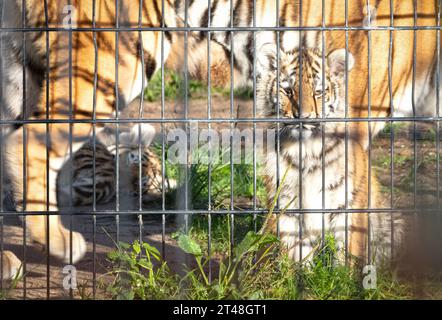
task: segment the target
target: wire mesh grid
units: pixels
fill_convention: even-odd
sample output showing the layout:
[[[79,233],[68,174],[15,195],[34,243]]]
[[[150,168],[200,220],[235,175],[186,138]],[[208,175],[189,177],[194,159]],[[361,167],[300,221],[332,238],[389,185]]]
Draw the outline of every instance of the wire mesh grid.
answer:
[[[281,0],[271,2],[275,7],[274,26],[259,26],[256,9],[258,0],[250,1],[249,26],[238,26],[236,10],[243,4],[240,0],[226,0],[228,19],[223,27],[213,24],[214,10],[220,5],[218,1],[206,0],[207,20],[205,25],[192,25],[191,7],[200,2],[184,0],[183,26],[167,26],[165,14],[160,15],[157,25],[146,25],[143,21],[143,5],[152,0],[139,0],[138,24],[130,26],[120,25],[120,12],[128,1],[110,0],[104,2],[115,11],[114,25],[104,27],[96,23],[98,0],[91,0],[91,27],[84,26],[65,28],[51,26],[50,1],[44,0],[44,24],[40,26],[29,25],[26,1],[21,1],[21,25],[12,27],[1,24],[1,35],[18,34],[22,36],[21,63],[23,98],[21,117],[12,119],[5,117],[2,110],[1,126],[17,128],[23,132],[23,164],[27,163],[27,126],[42,124],[46,126],[46,146],[50,145],[50,125],[68,125],[69,141],[68,156],[73,157],[73,126],[80,124],[91,124],[93,148],[93,202],[91,210],[73,208],[72,182],[70,182],[70,207],[53,211],[50,207],[49,185],[42,192],[46,192],[46,210],[28,212],[26,198],[28,183],[26,167],[22,168],[23,183],[21,211],[4,208],[5,186],[0,182],[0,225],[1,279],[3,279],[5,242],[4,219],[13,216],[21,216],[23,229],[21,252],[23,276],[22,298],[28,298],[28,259],[27,218],[31,216],[46,216],[46,247],[50,246],[50,217],[56,215],[67,217],[70,236],[69,264],[73,265],[72,242],[74,220],[82,216],[91,217],[92,235],[87,239],[91,244],[92,283],[93,297],[97,295],[97,275],[100,262],[97,252],[97,217],[110,216],[114,220],[115,242],[120,242],[120,225],[122,216],[136,216],[138,228],[136,236],[141,243],[145,238],[145,218],[151,215],[160,216],[161,234],[160,248],[163,259],[167,260],[166,228],[168,215],[175,217],[187,233],[191,227],[191,217],[201,215],[207,217],[208,232],[207,245],[210,257],[212,246],[212,224],[214,215],[229,215],[230,247],[235,248],[235,217],[249,215],[253,217],[253,231],[259,230],[258,216],[268,214],[268,208],[262,208],[257,197],[259,172],[257,138],[257,125],[272,124],[276,126],[276,190],[280,185],[283,173],[280,167],[280,126],[287,124],[320,124],[322,147],[322,191],[326,188],[325,126],[331,123],[340,123],[345,126],[344,142],[345,146],[345,205],[341,208],[326,207],[326,192],[321,192],[320,208],[303,208],[303,185],[309,183],[301,178],[297,189],[299,202],[297,208],[283,209],[278,203],[272,213],[300,214],[298,239],[303,239],[303,214],[320,214],[322,220],[321,237],[323,243],[326,236],[326,214],[345,214],[345,256],[348,261],[349,235],[349,214],[368,213],[368,249],[367,264],[372,260],[370,215],[379,213],[387,215],[408,214],[417,218],[418,214],[440,213],[440,175],[439,165],[440,131],[439,94],[440,72],[440,1],[435,1],[434,25],[418,25],[418,1],[414,0],[413,25],[395,25],[394,1],[390,0],[389,25],[372,25],[368,9],[369,24],[359,26],[350,21],[348,0],[344,1],[344,23],[340,25],[327,25],[326,0],[315,1],[322,13],[321,25],[305,25],[304,0],[297,3],[298,25],[288,26],[281,23]],[[284,118],[277,107],[276,117],[267,118],[257,115],[257,88],[260,80],[257,75],[258,51],[253,49],[251,77],[253,93],[252,117],[239,118],[235,111],[235,48],[244,45],[235,40],[243,33],[251,34],[254,49],[260,32],[274,32],[276,51],[276,92],[280,92],[281,34],[286,32],[299,33],[299,40],[308,32],[319,32],[322,61],[322,88],[325,88],[327,55],[326,33],[343,32],[345,37],[345,106],[344,117],[330,118],[323,111],[318,118]],[[142,70],[146,70],[143,33],[159,33],[161,46],[158,71],[161,77],[160,117],[147,117],[144,110],[145,91],[141,89],[137,117],[123,118],[120,112],[127,102],[118,93],[114,96],[115,117],[102,117],[97,115],[97,91],[99,80],[99,50],[98,39],[103,32],[114,34],[115,50],[113,59],[115,71],[114,92],[120,93],[120,56],[121,34],[137,32],[140,45],[138,54]],[[197,209],[192,207],[190,168],[192,159],[188,158],[180,168],[183,182],[176,200],[176,209],[169,208],[166,192],[167,125],[181,126],[190,137],[191,125],[206,125],[209,131],[217,124],[229,127],[229,197],[226,209],[215,207],[212,200],[213,164],[209,162],[207,168],[207,185],[208,191],[207,208]],[[68,118],[54,119],[50,114],[50,78],[44,77],[46,98],[45,117],[28,119],[27,86],[29,59],[27,55],[27,34],[36,32],[45,34],[44,73],[50,74],[51,34],[63,33],[68,36],[68,113]],[[373,158],[372,125],[379,123],[406,123],[412,126],[413,206],[399,209],[394,202],[395,186],[395,130],[389,130],[389,173],[390,185],[383,192],[389,196],[389,207],[375,208],[371,201],[371,174]],[[73,90],[73,34],[91,33],[95,55],[89,59],[94,64],[92,117],[75,118]],[[436,38],[435,71],[435,114],[430,116],[418,115],[415,106],[417,35],[418,31],[434,31]],[[394,34],[401,31],[413,32],[412,103],[413,116],[395,115],[393,72]],[[349,124],[366,123],[368,140],[368,202],[366,207],[356,208],[350,206],[349,164]],[[156,124],[160,126],[161,184],[161,208],[145,208],[142,197],[142,124]],[[111,125],[115,127],[115,158],[116,190],[113,209],[98,209],[96,173],[97,126]],[[120,125],[135,125],[138,129],[138,190],[137,209],[120,209],[120,156],[119,147]],[[364,32],[367,36],[367,74],[360,75],[367,78],[367,117],[355,117],[350,115],[348,96],[349,76],[349,36],[354,32]],[[234,129],[240,124],[249,125],[253,131],[252,178],[253,196],[249,208],[239,208],[235,201],[235,188],[233,144]],[[429,123],[435,126],[436,206],[425,208],[418,206],[418,140],[417,127],[419,123]],[[183,45],[184,92],[182,117],[168,117],[166,107],[166,43],[171,33],[184,35]],[[207,114],[203,117],[190,116],[189,87],[189,42],[196,33],[205,35],[207,72]],[[388,77],[387,83],[390,109],[386,116],[372,116],[371,88],[372,66],[372,34],[379,31],[388,32]],[[227,117],[213,117],[211,48],[216,42],[215,35],[225,34],[230,72]],[[51,276],[53,259],[46,250],[46,298],[51,298]],[[299,101],[303,100],[303,55],[299,54]],[[0,181],[5,181],[3,135],[2,139]],[[52,181],[49,176],[51,161],[48,146],[46,152],[46,182]],[[303,125],[300,125],[299,164],[303,153]],[[141,78],[141,88],[145,88],[151,79],[144,73]],[[391,253],[394,249],[394,223],[391,222]],[[6,14],[5,1],[0,1],[2,22]],[[165,13],[169,2],[161,1],[160,13]],[[212,260],[209,260],[209,282],[213,279]],[[303,177],[303,166],[299,165],[299,177]],[[364,5],[368,8],[375,5],[368,0]],[[280,105],[280,94],[276,94],[276,105]],[[76,1],[66,1],[66,5],[77,5]],[[303,256],[303,246],[299,246],[299,257]],[[208,142],[209,158],[212,142],[210,138]],[[0,75],[7,67],[2,62]],[[322,110],[325,110],[325,100],[321,99]],[[186,144],[187,153],[191,153],[191,146]],[[6,94],[1,85],[0,97]],[[69,294],[73,299],[74,293],[71,287]],[[299,115],[304,106],[299,103]],[[276,233],[280,233],[278,223]]]

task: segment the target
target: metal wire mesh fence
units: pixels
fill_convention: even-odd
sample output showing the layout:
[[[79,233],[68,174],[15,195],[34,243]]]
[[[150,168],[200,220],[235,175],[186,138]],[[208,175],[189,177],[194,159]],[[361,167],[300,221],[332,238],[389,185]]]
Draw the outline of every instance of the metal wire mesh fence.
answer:
[[[381,233],[391,258],[397,246],[394,217],[401,216],[418,224],[421,216],[431,217],[430,224],[440,226],[440,1],[358,1],[271,1],[254,0],[204,1],[107,0],[71,1],[0,1],[1,90],[0,215],[1,288],[5,288],[11,268],[7,248],[20,257],[23,277],[15,296],[25,299],[58,296],[66,266],[77,265],[78,277],[87,282],[96,298],[98,278],[102,276],[104,256],[115,241],[155,241],[163,259],[179,264],[186,257],[174,248],[172,231],[190,232],[198,218],[205,226],[208,256],[213,252],[213,223],[221,216],[227,218],[229,248],[234,248],[246,216],[249,230],[259,231],[275,196],[274,217],[295,217],[273,224],[274,232],[284,240],[291,224],[294,241],[292,256],[302,261],[314,247],[309,231],[323,244],[328,232],[340,233],[346,263],[351,257],[353,218],[366,215],[363,238],[365,264],[373,263]],[[91,142],[88,195],[80,192],[80,197],[90,197],[89,206],[77,206],[74,200],[78,191],[75,156],[86,140]],[[111,178],[103,183],[101,174],[106,165],[98,151],[105,138],[112,141]],[[146,132],[150,125],[157,131],[151,150],[155,149],[158,162],[145,164]],[[333,79],[331,53],[343,48],[340,86]],[[64,240],[50,235],[57,220],[50,217],[61,217],[69,235]],[[145,184],[157,180],[155,202],[145,202]],[[99,202],[103,185],[113,189],[112,200],[105,205]],[[315,116],[303,116],[313,105],[304,104],[316,88]],[[288,54],[292,57],[289,89],[280,75],[286,75]],[[50,255],[57,242],[63,241],[64,253],[56,255],[63,263]],[[33,240],[48,248],[43,255],[29,248]],[[14,154],[10,146],[14,134],[18,137],[20,153]],[[336,150],[341,166],[334,167],[329,148]],[[208,280],[212,281],[214,260],[208,260]],[[315,48],[316,65],[304,50]],[[85,237],[84,249],[76,241],[78,231]],[[388,231],[375,233],[379,223],[388,224]],[[246,83],[251,88],[245,95],[237,92]],[[64,196],[53,196],[54,187],[64,190]],[[34,239],[37,224],[44,239]],[[273,74],[276,79],[266,88],[265,80]],[[290,101],[292,115],[287,117],[286,101]],[[45,146],[36,151],[40,158],[32,152],[35,144]],[[213,86],[221,81],[225,84],[223,90]],[[86,257],[78,263],[78,249]],[[180,75],[169,75],[169,65]],[[265,183],[267,196],[259,199]],[[126,136],[131,135],[128,157]],[[202,86],[192,79],[196,76],[202,78]],[[157,80],[157,95],[150,96]],[[380,187],[372,177],[380,174]],[[289,193],[295,200],[277,196]],[[67,291],[72,298],[75,294],[72,286]],[[313,143],[319,150],[310,155]],[[307,161],[316,161],[316,170]],[[38,207],[32,202],[43,199]],[[39,175],[44,182],[36,185]],[[20,225],[13,217],[21,217]],[[136,195],[127,195],[131,188]],[[273,110],[264,114],[262,108]],[[371,196],[376,193],[381,202]]]

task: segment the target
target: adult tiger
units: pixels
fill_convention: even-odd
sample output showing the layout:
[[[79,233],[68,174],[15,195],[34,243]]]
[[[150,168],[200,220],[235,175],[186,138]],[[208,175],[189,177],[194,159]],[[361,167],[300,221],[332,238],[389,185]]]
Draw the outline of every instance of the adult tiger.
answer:
[[[182,1],[152,0],[137,1],[121,0],[82,0],[26,1],[23,9],[21,0],[1,0],[2,18],[2,75],[1,110],[3,118],[10,126],[4,126],[3,139],[9,170],[13,175],[14,195],[18,208],[34,214],[27,217],[28,230],[33,241],[49,245],[49,253],[64,260],[78,261],[86,253],[86,243],[80,233],[72,233],[72,244],[69,231],[62,226],[58,215],[37,215],[47,210],[56,211],[55,177],[63,159],[69,148],[70,132],[76,138],[89,135],[93,118],[108,118],[138,95],[156,69],[160,67],[162,54],[166,57],[175,35],[170,31],[164,31],[164,48],[160,29],[154,29],[138,32],[129,28],[173,27],[182,25],[182,20],[188,16],[191,26],[232,27],[297,27],[337,26],[334,31],[324,32],[327,51],[346,47],[346,32],[341,28],[347,24],[353,28],[348,34],[348,43],[357,63],[349,76],[348,100],[349,116],[359,118],[388,116],[392,107],[421,113],[425,107],[435,110],[435,84],[437,32],[433,27],[415,31],[409,26],[435,26],[438,20],[436,1],[379,0],[371,4],[378,14],[372,25],[383,26],[402,26],[402,30],[393,31],[392,49],[388,50],[390,41],[389,30],[366,31],[361,28],[367,20],[366,2],[348,1],[348,11],[345,7],[346,1],[332,1],[312,0],[308,1],[226,0],[213,0],[209,9],[207,0]],[[244,31],[228,32],[218,29],[212,33],[213,40],[228,54],[232,51],[235,72],[247,79],[252,75],[253,50],[267,43],[279,40],[282,50],[289,51],[301,46],[316,47],[321,43],[321,33],[313,28],[308,31],[288,30],[277,33],[272,30],[257,33],[255,47],[253,33]],[[366,146],[368,139],[368,125],[361,122],[349,124],[349,129]],[[71,3],[75,8],[73,32],[65,29],[69,11],[66,6]],[[9,252],[1,259],[12,261],[4,274],[11,275],[17,260],[11,259]],[[389,93],[389,51],[391,51],[392,102]],[[371,128],[372,133],[378,132],[382,124],[376,121]],[[16,130],[23,124],[18,120],[30,120],[23,130]],[[201,32],[196,34],[202,42],[207,34]],[[13,28],[30,28],[24,34]],[[368,59],[368,44],[370,40],[372,54]],[[41,31],[41,27],[51,27],[49,32]],[[41,121],[47,118],[51,121],[47,126]],[[80,121],[74,124],[67,123],[73,119]],[[93,33],[92,26],[102,30]],[[256,65],[258,76],[262,69]],[[26,188],[21,184],[26,180]]]
[[[58,212],[56,189],[56,176],[65,161],[73,142],[88,140],[92,129],[92,123],[96,119],[109,119],[142,92],[152,75],[162,64],[162,57],[167,58],[171,45],[177,37],[172,31],[159,32],[158,27],[171,28],[183,25],[187,9],[183,1],[153,0],[130,1],[126,0],[64,0],[42,1],[0,0],[1,18],[1,111],[2,120],[6,121],[2,129],[2,153],[5,165],[2,171],[11,175],[14,199],[18,210],[33,213],[25,218],[31,240],[49,246],[48,253],[67,262],[80,260],[86,252],[86,243],[82,235],[75,232],[71,233],[63,226],[59,214],[44,215],[45,211]],[[4,252],[0,260],[2,264],[1,273],[5,278],[10,278],[19,270],[18,259],[10,252]],[[201,7],[201,1],[194,1],[189,8],[189,15],[193,17]],[[217,17],[222,13],[218,9],[229,4],[225,2],[211,5]],[[201,57],[193,58],[190,50],[189,68],[193,67],[192,61]],[[72,151],[79,147],[80,143],[73,146]],[[139,28],[147,28],[142,33]]]

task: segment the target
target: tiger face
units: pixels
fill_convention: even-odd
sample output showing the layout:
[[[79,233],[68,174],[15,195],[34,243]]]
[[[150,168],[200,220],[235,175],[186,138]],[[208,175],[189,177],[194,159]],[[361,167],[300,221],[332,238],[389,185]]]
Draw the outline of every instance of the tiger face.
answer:
[[[320,122],[314,119],[327,118],[340,118],[344,116],[345,106],[345,80],[346,64],[348,60],[347,71],[351,70],[355,61],[349,52],[347,56],[344,49],[334,50],[323,59],[320,49],[303,49],[280,53],[279,74],[279,85],[278,83],[276,53],[267,54],[268,68],[261,78],[258,90],[258,109],[263,117],[279,117],[285,119],[300,119],[295,121],[284,121],[280,126],[282,135],[291,139],[298,139],[302,128],[302,139],[317,136],[320,132]],[[298,121],[304,118],[305,122]]]
[[[147,202],[161,198],[162,192],[162,170],[161,163],[156,154],[146,147],[142,148],[140,156],[139,148],[133,147],[133,148],[120,154],[121,159],[129,170],[131,189],[132,196],[140,197],[140,189],[143,202]],[[141,184],[140,181],[140,176],[141,178]]]
[[[112,201],[116,195],[117,183],[117,160],[121,185],[127,186],[128,193],[140,198],[140,191],[143,202],[149,202],[161,198],[163,185],[162,180],[162,169],[161,162],[157,155],[152,151],[150,146],[155,135],[155,129],[149,124],[134,125],[131,130],[124,131],[119,134],[118,149],[118,160],[116,156],[117,150],[116,146],[115,133],[112,128],[108,127],[97,133],[97,142],[94,146],[91,140],[85,143],[74,153],[72,169],[72,189],[73,205],[80,206],[90,205],[94,203],[103,204]],[[59,187],[66,197],[70,195],[69,184],[59,183]],[[166,188],[175,187],[175,182],[167,178]]]

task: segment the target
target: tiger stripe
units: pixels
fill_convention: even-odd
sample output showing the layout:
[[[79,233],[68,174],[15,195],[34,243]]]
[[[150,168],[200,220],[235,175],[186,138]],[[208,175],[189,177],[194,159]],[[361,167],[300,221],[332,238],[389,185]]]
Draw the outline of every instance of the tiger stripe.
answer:
[[[207,21],[207,27],[296,27],[346,26],[345,12],[348,12],[348,25],[355,28],[346,33],[342,28],[324,32],[326,52],[344,48],[347,43],[357,62],[349,75],[348,104],[350,117],[385,117],[389,115],[390,105],[387,83],[390,39],[390,30],[376,30],[370,32],[372,55],[368,56],[368,31],[360,29],[367,20],[366,2],[349,1],[347,9],[344,1],[325,1],[325,9],[322,0],[280,0],[278,13],[274,0],[256,0],[256,8],[251,8],[251,1],[239,0],[226,1],[214,0],[209,14],[206,0],[187,1],[189,12],[185,13],[186,1],[143,0],[141,9],[138,1],[120,0],[70,0],[76,9],[73,30],[64,30],[66,0],[43,1],[39,0],[25,0],[26,8],[21,8],[22,0],[0,0],[0,6],[5,13],[2,28],[22,28],[22,15],[26,17],[26,27],[49,27],[55,30],[26,32],[26,53],[22,45],[23,34],[19,32],[2,32],[2,66],[8,71],[3,73],[3,93],[1,110],[7,120],[22,119],[45,120],[48,105],[50,119],[92,119],[94,112],[105,118],[111,117],[116,108],[122,109],[143,90],[149,77],[161,66],[162,48],[164,43],[164,58],[168,59],[170,51],[180,54],[171,57],[170,64],[182,68],[183,51],[179,47],[180,34],[165,32],[163,44],[161,31],[121,31],[117,34],[111,30],[91,31],[87,28],[150,27],[175,27],[184,26],[184,17],[189,16],[188,26],[198,26]],[[69,148],[70,133],[76,138],[89,138],[92,124],[76,124],[53,123],[47,126],[43,124],[25,124],[24,130],[17,130],[17,126],[5,127],[3,132],[8,135],[6,145],[10,170],[14,173],[14,197],[19,204],[25,192],[26,211],[33,212],[57,209],[55,183],[59,166],[56,159],[64,156]],[[393,31],[392,48],[392,88],[395,112],[409,114],[415,111],[416,115],[435,114],[436,96],[435,80],[437,43],[435,28],[423,30],[406,29]],[[214,59],[213,72],[222,78],[219,83],[228,84],[233,76],[236,85],[252,83],[253,57],[257,52],[256,70],[258,78],[265,76],[266,59],[263,48],[270,44],[276,47],[277,34],[273,31],[256,31],[256,44],[252,40],[249,32],[238,31],[234,32],[213,31],[212,36],[213,48],[221,54]],[[57,215],[50,215],[48,227],[44,216],[33,215],[27,217],[31,239],[45,245],[47,226],[50,232],[50,254],[69,261],[70,236]],[[415,25],[434,27],[437,21],[437,1],[393,0],[394,26],[414,26],[414,16],[418,17]],[[322,30],[298,31],[289,30],[279,32],[281,52],[292,52],[300,47],[321,48]],[[382,123],[374,122],[369,131],[367,123],[350,123],[349,130],[355,141],[365,150],[368,145],[368,133],[376,134],[382,127]],[[372,25],[390,27],[390,0],[372,2],[377,14]],[[205,59],[203,51],[196,53],[190,52],[189,71],[193,73],[206,73]],[[86,243],[80,233],[72,233],[73,262],[77,261],[86,253]],[[199,48],[198,41],[208,35],[198,32],[190,32],[190,48]],[[22,185],[24,164],[26,175],[26,188]],[[26,54],[25,70],[20,62]],[[234,75],[222,69],[230,70],[231,59]],[[371,80],[367,80],[369,61]],[[26,140],[28,144],[23,151],[22,143]],[[357,157],[367,157],[365,151]],[[45,191],[50,189],[48,200]],[[253,10],[257,18],[253,22]],[[49,161],[49,173],[45,168]],[[74,114],[67,112],[72,107]]]

